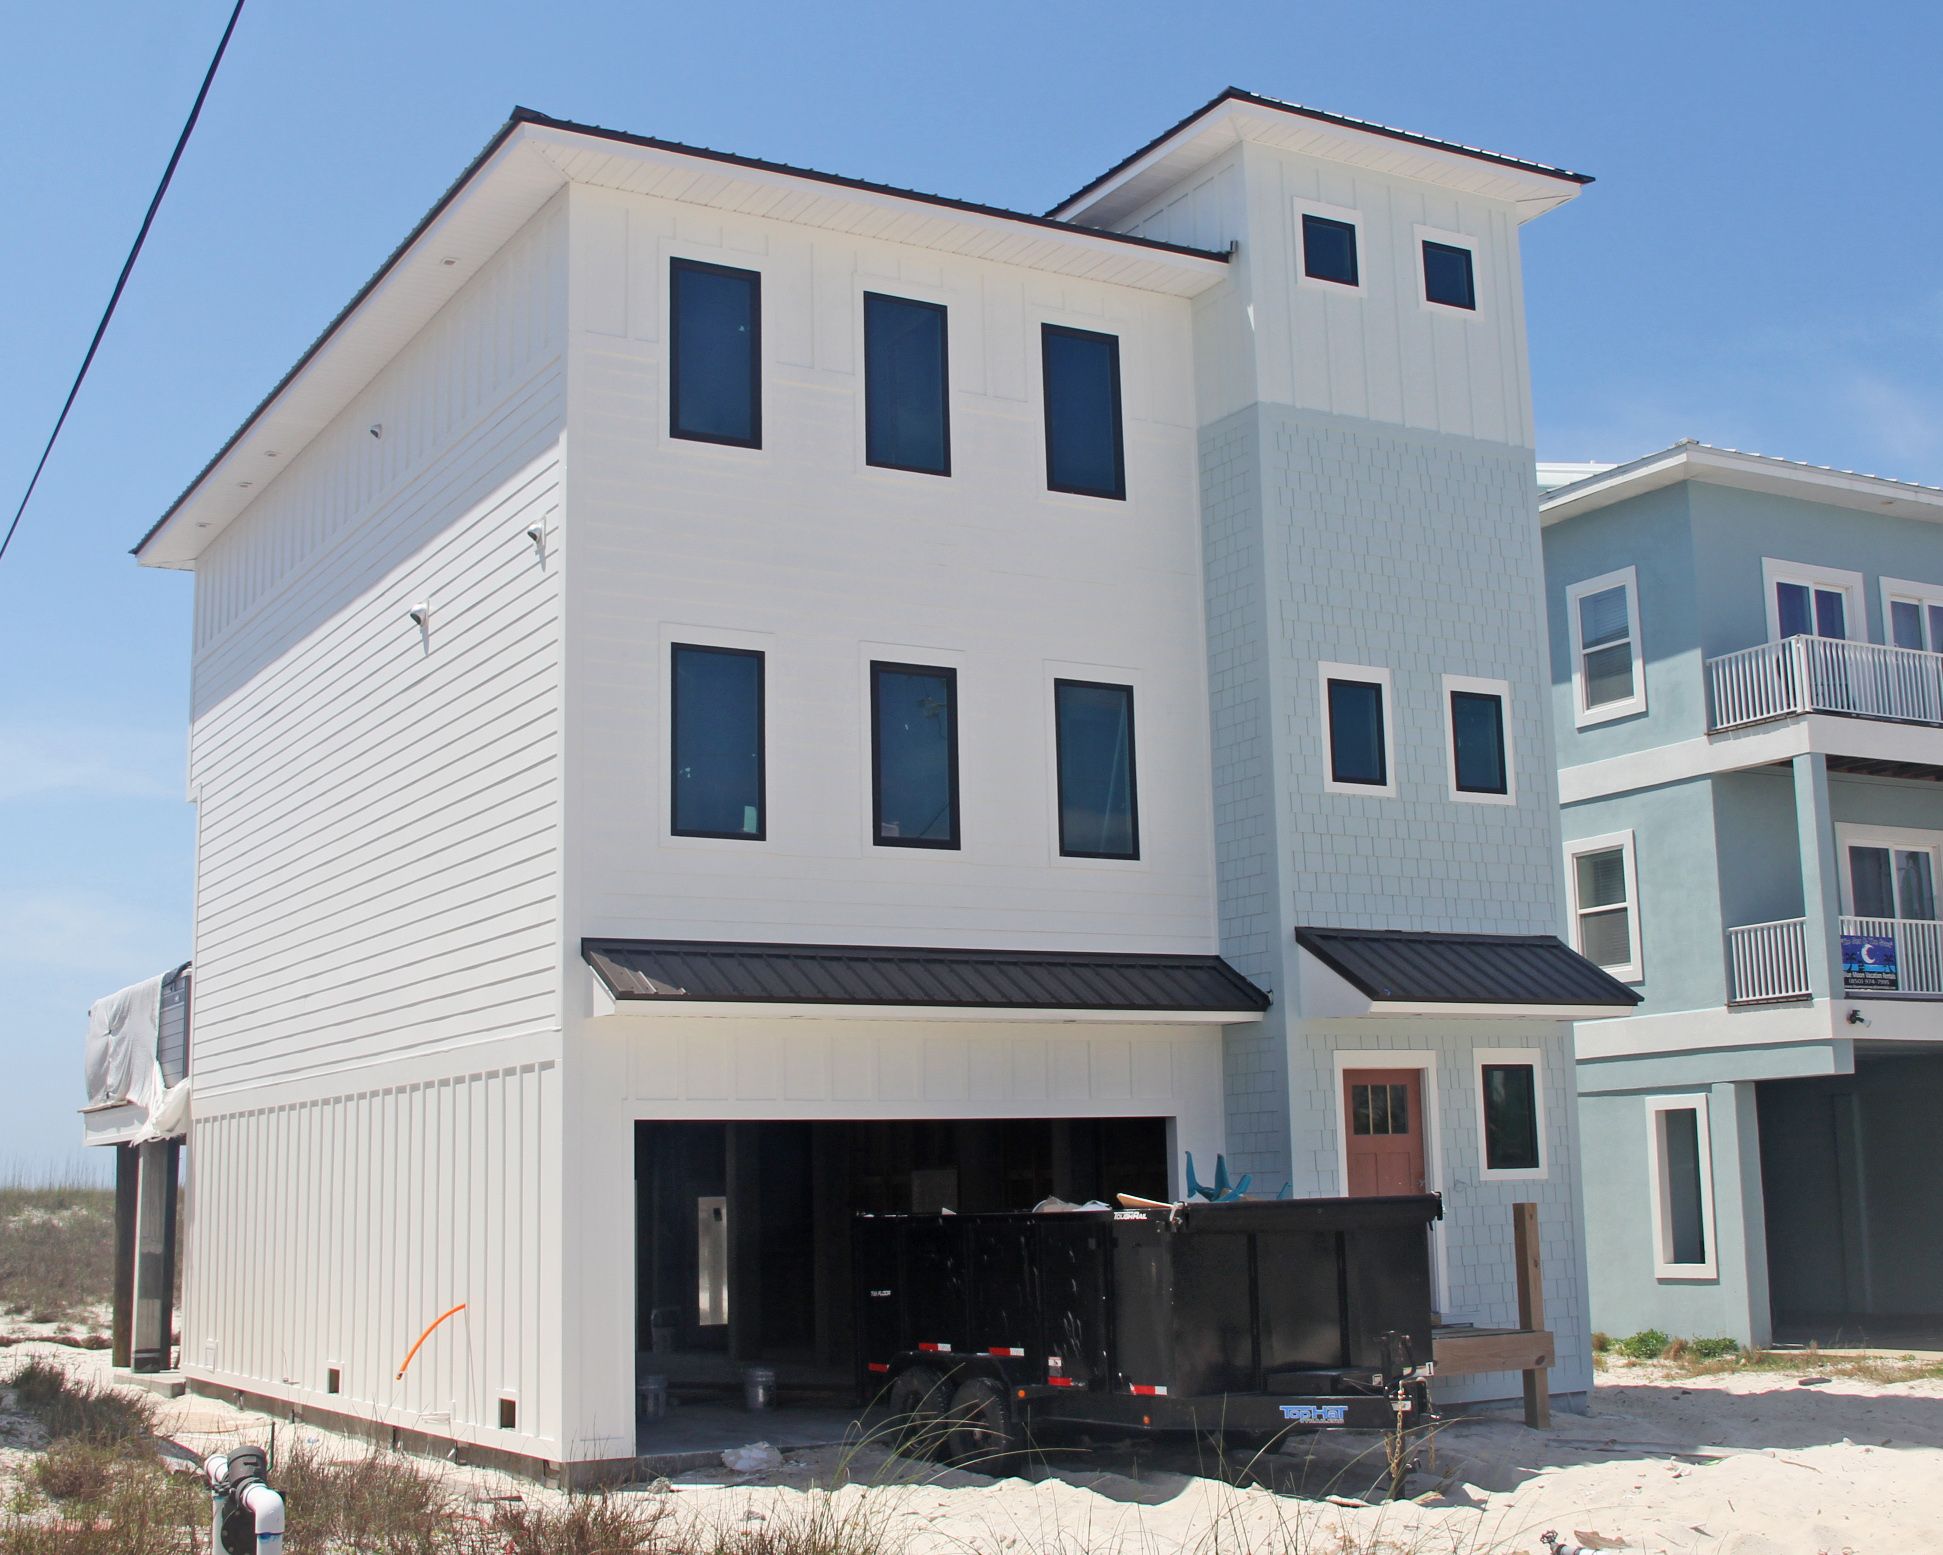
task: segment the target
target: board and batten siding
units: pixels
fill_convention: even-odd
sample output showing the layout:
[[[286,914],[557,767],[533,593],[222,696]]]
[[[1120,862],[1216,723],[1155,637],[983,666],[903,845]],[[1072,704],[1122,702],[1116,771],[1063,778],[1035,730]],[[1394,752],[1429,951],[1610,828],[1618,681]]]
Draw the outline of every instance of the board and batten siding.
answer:
[[[555,1337],[562,1275],[555,1227],[560,1143],[558,1065],[546,1062],[196,1118],[192,1130],[183,1352],[185,1369],[263,1394],[360,1414],[398,1426],[555,1457],[560,1429]],[[436,1318],[461,1302],[467,1307],[432,1333],[400,1381],[396,1375],[416,1339]],[[499,1430],[499,1400],[510,1395],[517,1405],[517,1431]],[[342,1375],[339,1395],[325,1392],[332,1367]]]
[[[1213,949],[1213,902],[1189,303],[1183,300],[595,189],[573,189],[569,678],[580,697],[570,728],[575,931],[585,934],[1181,952]],[[671,642],[722,643],[767,653],[768,839],[759,843],[670,836],[667,683]],[[750,450],[672,439],[667,432],[667,267],[675,255],[762,272],[763,448]],[[868,665],[875,658],[957,670],[962,848],[948,851],[879,847],[872,842]],[[951,475],[942,477],[868,467],[863,449],[862,295],[869,290],[943,303],[949,310]],[[1062,858],[1057,837],[1052,681],[1063,676],[1134,686],[1141,859],[1131,862]],[[1046,321],[1108,332],[1120,340],[1128,496],[1123,502],[1047,491],[1039,330]]]

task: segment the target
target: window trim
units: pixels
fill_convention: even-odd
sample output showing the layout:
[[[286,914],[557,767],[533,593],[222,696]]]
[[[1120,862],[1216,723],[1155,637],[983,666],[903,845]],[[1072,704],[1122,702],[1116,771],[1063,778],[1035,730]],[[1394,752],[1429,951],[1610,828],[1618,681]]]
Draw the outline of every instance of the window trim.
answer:
[[[763,401],[765,382],[762,353],[762,271],[755,269],[670,254],[667,269],[669,329],[667,375],[669,411],[668,434],[672,441],[760,450],[763,445]],[[680,360],[680,314],[675,276],[681,269],[748,279],[752,283],[753,309],[749,348],[751,372],[750,438],[723,437],[684,431],[680,428],[679,364]]]
[[[1892,854],[1892,877],[1894,852],[1924,852],[1930,854],[1933,887],[1939,897],[1943,899],[1943,830],[1887,827],[1869,823],[1835,822],[1834,830],[1838,861],[1838,881],[1842,916],[1861,917],[1854,903],[1851,849],[1858,846],[1888,849]],[[1943,913],[1943,901],[1939,901],[1939,913]],[[1898,902],[1898,921],[1902,921]]]
[[[871,658],[868,663],[871,806],[870,833],[874,847],[952,851],[963,850],[963,836],[959,760],[959,692],[957,667]],[[948,758],[948,793],[951,833],[949,839],[892,837],[882,836],[882,771],[880,737],[880,670],[943,677],[949,685]]]
[[[1132,684],[1055,676],[1053,683],[1053,717],[1055,823],[1060,857],[1098,861],[1133,862],[1141,859],[1136,706],[1136,691]],[[1124,692],[1127,700],[1128,803],[1130,822],[1130,851],[1122,853],[1096,852],[1069,847],[1066,839],[1063,797],[1064,748],[1059,709],[1059,691],[1065,687]]]
[[[1881,635],[1884,646],[1894,646],[1891,603],[1900,600],[1917,604],[1923,620],[1926,651],[1943,653],[1943,644],[1930,642],[1929,611],[1932,607],[1943,608],[1943,586],[1884,576],[1879,579],[1881,615]]]
[[[1583,855],[1619,849],[1623,855],[1623,867],[1627,898],[1630,960],[1622,965],[1602,968],[1613,978],[1630,984],[1643,982],[1642,917],[1636,859],[1635,833],[1629,829],[1601,835],[1567,840],[1564,845],[1566,894],[1572,948],[1583,956],[1576,861]]]
[[[1121,335],[1041,319],[1041,416],[1044,441],[1046,487],[1048,491],[1103,500],[1125,501],[1127,497],[1123,380],[1121,365]],[[1046,348],[1047,341],[1053,334],[1104,340],[1111,344],[1111,386],[1113,405],[1113,429],[1115,488],[1109,491],[1059,484],[1054,480],[1053,396],[1051,392],[1049,358]]]
[[[1392,672],[1386,668],[1320,661],[1319,668],[1323,792],[1335,794],[1393,798],[1397,795],[1397,755],[1394,734],[1394,692]],[[1338,781],[1334,776],[1333,733],[1329,702],[1329,687],[1332,680],[1338,680],[1377,684],[1381,691],[1385,771],[1385,783],[1378,785]]]
[[[863,389],[863,462],[867,468],[897,471],[948,479],[953,475],[949,327],[949,305],[933,300],[866,288],[861,291],[859,303]],[[869,368],[870,302],[874,299],[937,312],[943,321],[940,339],[940,376],[943,446],[943,463],[940,469],[871,458],[870,448],[870,377]]]
[[[1294,254],[1293,275],[1297,288],[1324,288],[1323,294],[1345,297],[1362,298],[1368,290],[1368,267],[1365,262],[1367,249],[1362,213],[1356,209],[1313,200],[1299,198],[1292,202],[1294,223],[1292,248]],[[1350,226],[1353,230],[1357,279],[1351,283],[1308,274],[1304,216]]]
[[[1517,801],[1512,702],[1509,683],[1502,680],[1446,674],[1441,677],[1450,798],[1455,802],[1514,806]],[[1501,757],[1506,787],[1503,793],[1462,789],[1459,785],[1454,696],[1459,693],[1494,697],[1499,701]]]
[[[1544,1091],[1543,1050],[1538,1048],[1480,1048],[1473,1051],[1473,1073],[1478,1129],[1478,1159],[1480,1180],[1494,1182],[1527,1181],[1548,1179],[1551,1156]],[[1492,1168],[1488,1163],[1488,1121],[1483,1073],[1487,1066],[1522,1066],[1530,1066],[1533,1073],[1534,1116],[1539,1165],[1532,1168]]]
[[[1765,620],[1770,644],[1781,641],[1776,585],[1785,582],[1809,587],[1839,591],[1845,596],[1844,611],[1847,641],[1865,643],[1871,641],[1866,611],[1865,576],[1858,571],[1809,565],[1764,555],[1762,563]]]
[[[1476,319],[1485,311],[1479,281],[1479,260],[1481,241],[1477,236],[1416,224],[1412,228],[1415,251],[1420,307],[1439,316]],[[1462,250],[1469,255],[1471,263],[1472,304],[1469,308],[1432,299],[1429,295],[1426,244]]]
[[[1663,1281],[1716,1281],[1719,1277],[1709,1116],[1709,1097],[1704,1091],[1646,1097],[1648,1182],[1656,1279]],[[1701,1225],[1706,1257],[1699,1263],[1673,1263],[1670,1258],[1672,1226],[1665,1179],[1663,1118],[1666,1113],[1691,1110],[1696,1114],[1696,1144],[1700,1174]]]
[[[668,836],[689,839],[711,839],[744,842],[763,842],[768,840],[766,658],[765,650],[670,639],[668,657],[669,710],[668,715]],[[755,832],[684,829],[677,825],[676,806],[680,754],[678,739],[680,708],[678,661],[683,650],[755,659],[756,663],[756,721],[757,727],[756,772],[759,826]]]
[[[1571,673],[1576,727],[1582,728],[1647,712],[1646,670],[1639,607],[1639,596],[1636,568],[1631,565],[1571,584],[1566,588],[1566,613],[1572,658]],[[1583,635],[1580,600],[1622,585],[1626,590],[1629,641],[1634,671],[1632,696],[1591,709],[1586,706]]]

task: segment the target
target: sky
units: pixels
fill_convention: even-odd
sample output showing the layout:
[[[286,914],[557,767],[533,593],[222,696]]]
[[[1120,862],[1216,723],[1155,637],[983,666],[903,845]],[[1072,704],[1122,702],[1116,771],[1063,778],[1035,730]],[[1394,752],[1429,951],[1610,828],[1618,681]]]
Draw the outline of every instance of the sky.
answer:
[[[0,574],[0,1173],[80,1170],[81,1042],[90,1001],[188,957],[194,822],[184,789],[191,579],[138,568],[126,552],[518,104],[565,117],[1026,210],[1044,209],[1229,85],[1596,174],[1580,200],[1526,229],[1524,264],[1540,457],[1623,460],[1685,437],[1943,485],[1943,99],[1932,74],[1943,49],[1943,8],[1927,4],[1451,3],[1447,0],[1177,4],[666,4],[527,0],[250,0],[206,110],[82,396]],[[0,508],[17,502],[227,17],[230,0],[78,0],[0,9]]]

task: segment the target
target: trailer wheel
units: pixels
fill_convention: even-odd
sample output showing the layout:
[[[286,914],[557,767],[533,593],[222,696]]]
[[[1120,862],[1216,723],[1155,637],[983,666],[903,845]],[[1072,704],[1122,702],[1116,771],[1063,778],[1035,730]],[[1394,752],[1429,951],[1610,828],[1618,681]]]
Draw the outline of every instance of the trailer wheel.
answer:
[[[947,1434],[946,1409],[950,1394],[945,1378],[933,1367],[916,1364],[899,1373],[891,1384],[888,1399],[893,1450],[908,1458],[933,1458],[941,1456]]]
[[[950,1458],[954,1464],[990,1472],[1026,1449],[1025,1432],[1012,1405],[1007,1389],[991,1377],[975,1376],[960,1383],[951,1400]]]

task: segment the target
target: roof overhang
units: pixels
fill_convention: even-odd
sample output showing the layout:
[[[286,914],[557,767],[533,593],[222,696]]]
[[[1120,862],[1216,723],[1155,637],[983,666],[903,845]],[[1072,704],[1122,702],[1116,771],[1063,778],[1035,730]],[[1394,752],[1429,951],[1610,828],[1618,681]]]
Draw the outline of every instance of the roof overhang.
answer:
[[[696,1017],[780,1018],[993,1019],[1022,1022],[1096,1021],[1155,1024],[1240,1023],[1260,1020],[1270,997],[1214,954],[1165,955],[671,940],[587,939],[581,950],[616,1012],[628,1011]]]
[[[191,568],[202,549],[245,509],[528,220],[570,182],[625,191],[1055,274],[1186,298],[1215,285],[1225,274],[1227,256],[1073,223],[580,124],[518,108],[449,189],[251,414],[133,551],[145,566]]]
[[[1943,489],[1692,442],[1684,442],[1559,487],[1540,498],[1541,524],[1548,526],[1611,504],[1691,480],[1884,515],[1943,521]]]
[[[1552,936],[1431,933],[1298,927],[1300,1011],[1304,1018],[1345,1018],[1369,1015],[1580,1021],[1628,1015],[1641,997]]]
[[[1591,176],[1278,100],[1232,87],[1052,209],[1050,216],[1108,226],[1123,224],[1168,189],[1193,176],[1234,145],[1246,141],[1499,202],[1513,207],[1522,223],[1572,200]]]

